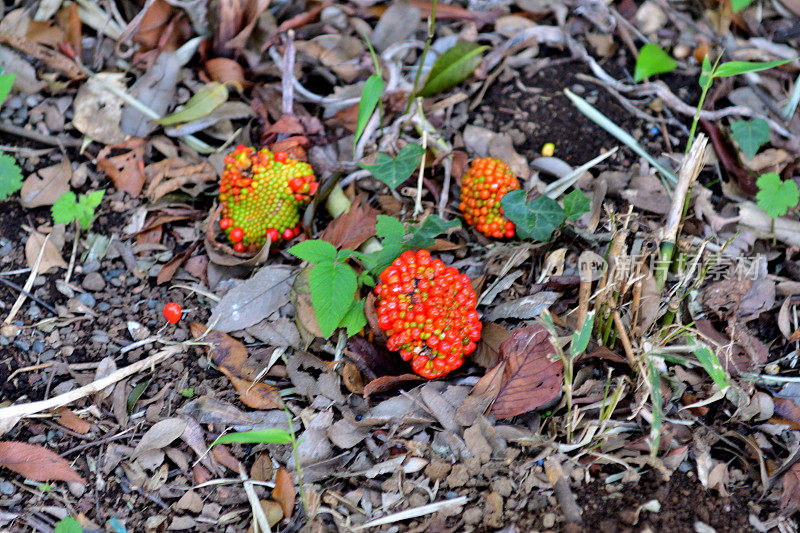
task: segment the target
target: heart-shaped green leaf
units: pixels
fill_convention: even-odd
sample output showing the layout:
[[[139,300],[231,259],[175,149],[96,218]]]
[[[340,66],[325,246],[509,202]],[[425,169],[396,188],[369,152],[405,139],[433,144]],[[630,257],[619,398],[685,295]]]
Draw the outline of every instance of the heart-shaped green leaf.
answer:
[[[373,165],[358,164],[363,168],[370,171],[377,179],[386,184],[389,188],[393,190],[408,179],[420,163],[421,158],[424,150],[421,146],[415,143],[411,143],[403,147],[395,158],[383,153],[378,153],[376,163]]]
[[[647,43],[641,48],[636,62],[634,74],[634,81],[638,83],[644,79],[651,76],[670,72],[677,67],[677,63],[673,58],[657,45],[652,43]]]
[[[181,109],[169,115],[154,121],[164,126],[168,126],[188,122],[199,119],[208,115],[228,99],[228,90],[225,84],[217,82],[210,82],[199,89],[186,103]]]
[[[515,223],[517,235],[524,239],[530,238],[542,242],[550,241],[553,232],[566,220],[566,213],[556,201],[544,195],[539,197],[532,201],[525,201],[526,192],[520,189],[510,192],[503,196],[501,203],[504,215]]]

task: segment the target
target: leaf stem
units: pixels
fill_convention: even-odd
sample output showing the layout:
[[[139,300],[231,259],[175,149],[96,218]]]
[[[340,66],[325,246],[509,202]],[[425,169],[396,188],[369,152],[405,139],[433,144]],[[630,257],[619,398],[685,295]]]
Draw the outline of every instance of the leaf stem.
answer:
[[[432,2],[431,13],[429,17],[428,33],[425,45],[420,59],[420,63],[415,76],[412,94],[409,97],[404,113],[407,114],[418,89],[418,84],[426,57],[434,36],[435,20],[438,0],[433,0]]]

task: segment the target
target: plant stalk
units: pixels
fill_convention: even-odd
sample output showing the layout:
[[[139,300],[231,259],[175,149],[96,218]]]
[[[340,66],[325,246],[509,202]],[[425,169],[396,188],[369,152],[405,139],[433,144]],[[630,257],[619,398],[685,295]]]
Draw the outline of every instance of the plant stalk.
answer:
[[[434,36],[436,12],[437,8],[438,0],[432,0],[431,13],[429,17],[428,32],[426,41],[420,60],[420,64],[414,79],[413,90],[412,94],[409,97],[404,113],[407,114],[411,106],[413,100],[418,90],[418,85],[424,63]]]

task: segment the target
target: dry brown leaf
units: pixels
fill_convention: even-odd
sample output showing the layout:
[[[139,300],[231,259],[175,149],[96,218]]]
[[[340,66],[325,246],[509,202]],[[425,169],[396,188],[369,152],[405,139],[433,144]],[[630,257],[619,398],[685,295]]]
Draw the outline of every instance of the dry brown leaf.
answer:
[[[145,433],[131,454],[131,459],[134,459],[146,452],[151,450],[164,448],[177,439],[180,438],[187,426],[187,420],[180,418],[175,417],[162,420],[153,425]]]
[[[16,441],[0,442],[0,465],[27,478],[43,482],[53,480],[69,481],[85,484],[83,478],[72,469],[69,462],[45,447]]]
[[[352,249],[354,250],[375,234],[375,227],[377,220],[378,211],[367,204],[363,198],[357,198],[351,205],[348,211],[335,219],[325,229],[319,237],[338,248]]]
[[[56,48],[64,39],[65,36],[61,29],[50,21],[38,21],[34,20],[29,23],[28,29],[26,35],[27,40],[34,43],[46,45],[52,48]]]
[[[563,362],[559,359],[553,359],[555,352],[550,340],[549,332],[538,323],[520,328],[507,340],[501,346],[501,357],[504,364],[503,375],[503,385],[492,407],[492,413],[499,419],[509,418],[545,406],[559,397],[563,381]]]
[[[272,464],[272,460],[268,452],[265,450],[260,452],[254,461],[250,471],[250,477],[255,480],[262,481],[271,481],[274,473]]]
[[[789,425],[792,429],[800,429],[800,407],[792,400],[788,398],[773,397],[774,409],[774,415],[769,421],[773,423]]]
[[[165,195],[169,193],[191,185],[198,194],[204,184],[217,181],[217,176],[212,166],[206,161],[197,164],[193,164],[180,158],[175,157],[151,164],[144,168],[144,174],[148,184],[145,194],[150,200],[154,202]]]
[[[489,368],[493,367],[498,363],[500,347],[503,342],[512,336],[512,332],[499,324],[492,322],[484,322],[481,334],[481,338],[477,346],[473,359],[475,363],[484,368]]]
[[[218,463],[234,472],[240,472],[241,463],[230,452],[224,444],[217,444],[212,450],[214,458]]]
[[[40,169],[34,172],[27,177],[20,192],[20,203],[22,207],[29,208],[44,206],[50,206],[65,193],[70,191],[70,181],[72,177],[72,169],[69,159],[64,159],[61,163]]]
[[[62,407],[55,410],[59,417],[56,421],[61,425],[71,430],[81,434],[85,434],[89,432],[91,428],[91,423],[81,418],[71,410],[65,407]]]
[[[38,269],[39,274],[45,273],[53,269],[62,268],[67,268],[68,265],[53,242],[49,239],[45,244],[46,236],[38,232],[33,231],[26,242],[25,249],[26,261],[29,268],[33,268],[36,261],[43,246],[45,247]]]
[[[237,50],[244,48],[255,26],[259,16],[269,5],[269,0],[223,0],[218,3],[218,29],[215,33],[215,51],[220,55],[226,56]]]
[[[284,467],[280,467],[276,473],[275,484],[272,494],[272,498],[280,504],[285,518],[291,518],[295,501],[295,489],[290,476]]]
[[[117,189],[124,191],[135,197],[141,193],[145,180],[144,166],[145,140],[134,138],[121,143],[107,146],[98,153],[97,160],[98,167],[107,174]],[[126,152],[115,156],[110,155],[113,150],[127,150]]]
[[[223,57],[219,57],[207,60],[204,66],[210,79],[221,83],[234,82],[244,86],[245,80],[244,68],[238,63],[231,59]]]
[[[289,157],[301,161],[306,161],[307,159],[306,150],[310,147],[311,143],[307,137],[300,135],[296,135],[286,139],[270,144],[269,149],[274,152],[279,151],[286,152]]]
[[[373,394],[387,391],[398,387],[407,382],[425,380],[416,374],[403,374],[401,375],[394,375],[384,376],[374,379],[365,385],[363,393],[364,398],[367,399]]]
[[[782,491],[780,499],[780,504],[782,513],[789,516],[800,510],[800,463],[795,463],[785,472],[782,478]]]
[[[75,62],[65,55],[39,44],[33,42],[29,42],[26,38],[13,35],[4,34],[0,33],[0,43],[7,44],[28,55],[40,60],[49,67],[59,71],[66,75],[74,81],[84,79],[85,75]]]
[[[179,268],[188,260],[200,244],[201,241],[197,240],[189,248],[175,255],[166,263],[162,267],[157,276],[157,284],[161,284],[170,281]]]
[[[77,3],[73,3],[60,9],[56,15],[56,21],[59,26],[66,34],[66,43],[70,46],[72,51],[77,54],[82,49],[82,26]]]
[[[192,35],[191,25],[186,16],[163,0],[156,0],[145,13],[133,37],[133,41],[141,45],[144,51],[155,49],[166,51],[175,50]]]
[[[252,383],[251,381],[242,379],[225,370],[221,369],[231,382],[238,393],[241,401],[249,407],[260,410],[279,409],[283,408],[278,391],[274,386],[261,382]]]
[[[346,362],[342,370],[342,379],[345,386],[351,393],[360,395],[364,393],[364,382],[362,374],[352,362]]]
[[[227,371],[235,375],[244,376],[246,372],[242,369],[247,360],[248,354],[246,347],[239,341],[222,332],[216,330],[212,330],[202,339],[209,344],[206,348],[211,361],[221,370]],[[204,325],[194,321],[190,326],[191,333],[196,339],[205,333],[207,328]]]

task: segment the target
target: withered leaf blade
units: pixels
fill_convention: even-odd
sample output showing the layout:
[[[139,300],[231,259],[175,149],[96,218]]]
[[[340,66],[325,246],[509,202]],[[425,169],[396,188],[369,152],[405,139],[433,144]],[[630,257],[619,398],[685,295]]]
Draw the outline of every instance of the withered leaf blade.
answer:
[[[338,248],[356,249],[368,239],[375,235],[375,228],[378,211],[367,204],[363,200],[358,199],[353,202],[348,211],[335,219],[322,233],[319,238],[323,239]]]
[[[68,461],[50,450],[41,446],[17,441],[0,442],[0,466],[7,468],[27,478],[39,481],[59,480],[76,482],[85,484],[83,478],[72,469]]]
[[[246,328],[256,324],[276,311],[289,301],[289,292],[296,272],[294,268],[277,265],[271,265],[262,268],[253,276],[230,291],[221,299],[215,307],[208,323],[213,324],[216,330],[227,332]]]
[[[492,407],[492,413],[499,419],[508,418],[531,411],[546,405],[558,398],[563,382],[563,362],[559,359],[553,359],[555,352],[547,330],[538,323],[520,328],[507,340],[501,344],[501,359],[505,365],[503,373],[503,385]]]
[[[295,489],[291,479],[286,469],[280,467],[276,473],[275,484],[272,495],[274,500],[280,503],[285,518],[291,518],[292,513],[295,501]]]

